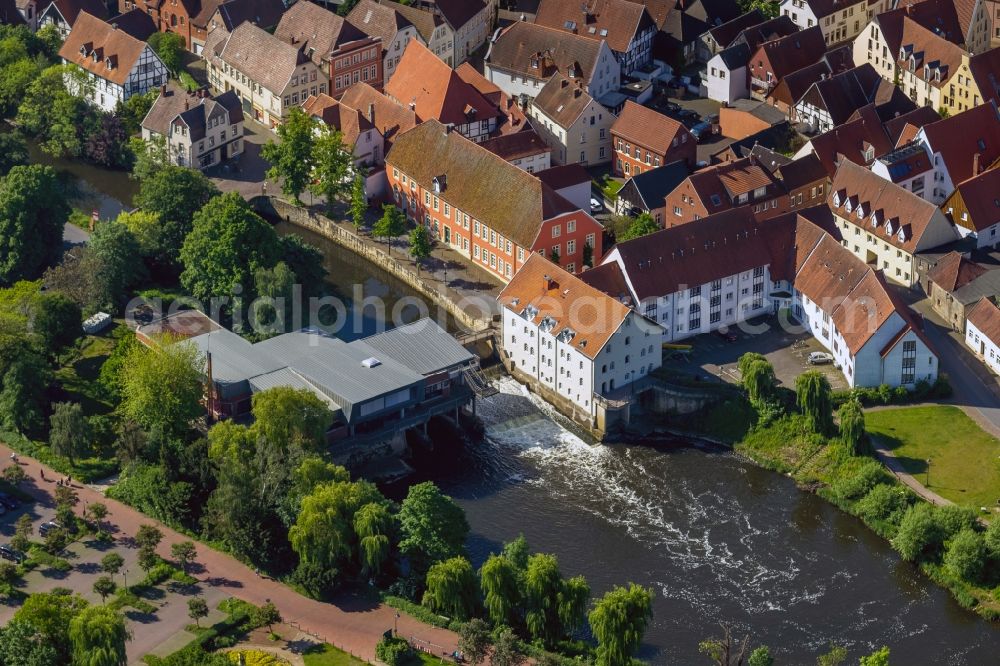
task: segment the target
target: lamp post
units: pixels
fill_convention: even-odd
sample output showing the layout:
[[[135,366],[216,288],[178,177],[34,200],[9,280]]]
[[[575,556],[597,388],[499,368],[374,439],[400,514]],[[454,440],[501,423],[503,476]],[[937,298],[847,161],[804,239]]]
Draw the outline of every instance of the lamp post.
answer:
[[[925,477],[925,486],[929,488],[930,487],[929,480],[929,476],[932,459],[928,457],[927,461],[927,465]]]
[[[123,572],[124,586],[126,593],[128,592],[127,577],[128,568],[123,568]]]

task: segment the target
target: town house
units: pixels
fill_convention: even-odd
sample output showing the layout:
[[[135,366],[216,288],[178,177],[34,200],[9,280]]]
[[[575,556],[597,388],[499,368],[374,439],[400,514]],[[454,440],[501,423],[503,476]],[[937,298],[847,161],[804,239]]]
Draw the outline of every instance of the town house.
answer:
[[[555,73],[530,105],[528,111],[533,126],[553,150],[552,162],[559,165],[577,162],[586,165],[597,165],[612,161],[612,145],[610,129],[615,119],[614,115],[583,90],[582,85]]]
[[[383,77],[386,82],[392,77],[406,47],[410,41],[422,39],[414,25],[391,6],[379,4],[376,0],[361,0],[347,16],[347,21],[371,37],[381,39],[383,55]]]
[[[1000,169],[991,169],[959,183],[951,194],[940,207],[955,224],[960,236],[976,238],[976,248],[996,248],[1000,240]]]
[[[869,104],[895,104],[900,112],[911,111],[915,106],[892,83],[881,79],[870,65],[866,64],[831,76],[821,75],[820,80],[814,82],[796,102],[791,119],[806,125],[809,132],[826,132],[848,121],[857,110]]]
[[[571,203],[537,178],[469,140],[435,119],[397,136],[385,161],[393,200],[414,223],[424,224],[437,239],[505,283],[510,280],[531,253],[540,252],[559,261],[571,273],[597,262],[603,253],[601,225],[590,215]]]
[[[949,220],[934,204],[852,162],[845,160],[840,166],[831,186],[828,203],[841,234],[843,245],[862,261],[884,272],[886,278],[908,287],[916,286],[920,277],[919,254],[958,240],[958,236]]]
[[[303,105],[304,111],[324,124],[341,132],[345,149],[351,150],[354,157],[354,165],[357,173],[369,174],[384,162],[384,140],[374,123],[376,112],[374,104],[370,104],[367,109],[362,110],[353,108],[324,94],[316,96],[310,96]],[[382,193],[365,188],[369,197]]]
[[[970,310],[966,324],[965,341],[967,346],[996,374],[1000,374],[1000,310],[991,297],[984,297]]]
[[[749,64],[750,92],[752,98],[764,100],[784,76],[816,62],[824,55],[826,48],[821,31],[816,26],[761,44],[751,56]]]
[[[779,6],[779,11],[782,15],[787,16],[802,30],[817,26],[822,30],[823,39],[827,45],[835,45],[852,39],[857,36],[872,17],[889,8],[887,0],[876,0],[870,4],[867,0],[856,1],[850,0],[782,0]]]
[[[968,314],[983,297],[993,297],[1000,293],[1000,271],[996,267],[980,264],[953,250],[941,258],[926,274],[921,283],[935,312],[956,331],[964,332]]]
[[[196,18],[190,41],[192,53],[203,56],[209,33],[216,32],[214,39],[220,39],[244,22],[250,22],[270,33],[275,28],[286,8],[282,0],[228,0],[217,4],[214,12],[210,16],[207,27],[203,30],[199,27],[201,18]]]
[[[60,49],[59,55],[63,62],[78,65],[88,76],[90,85],[86,93],[89,102],[107,112],[113,112],[119,103],[123,103],[133,96],[155,90],[167,82],[168,72],[160,59],[145,42],[87,12],[81,12],[77,17],[72,30]]]
[[[512,97],[535,97],[551,76],[557,72],[570,79],[581,79],[585,89],[595,100],[619,89],[621,72],[614,55],[606,41],[591,39],[562,30],[525,22],[515,22],[508,27],[491,43],[484,62],[485,76]]]
[[[62,39],[66,40],[71,30],[75,25],[79,16],[84,13],[102,20],[108,19],[109,15],[106,5],[100,0],[43,0],[37,18],[37,27],[41,28],[47,25],[53,25],[58,31]]]
[[[661,343],[663,329],[620,302],[538,255],[532,255],[497,297],[501,308],[501,354],[515,378],[526,380],[536,391],[540,387],[559,404],[569,403],[568,411],[582,421],[594,425],[602,401],[625,394],[633,383],[646,377],[661,365]]]
[[[788,17],[780,16],[775,18],[758,22],[743,29],[727,44],[726,48],[714,54],[708,61],[706,69],[706,81],[707,95],[710,99],[727,103],[749,97],[749,79],[748,68],[751,56],[756,52],[760,45],[796,33],[799,29]],[[731,24],[724,24],[720,29]],[[737,19],[730,23],[737,23]]]
[[[390,7],[413,25],[424,43],[433,53],[450,67],[458,67],[488,40],[495,12],[492,3],[485,3],[480,0],[435,0],[427,2],[415,2],[405,5],[387,0],[380,0],[380,4]]]
[[[697,140],[683,124],[654,110],[630,101],[625,102],[621,112],[610,128],[612,143],[614,149],[613,170],[614,175],[627,178],[681,159],[693,167],[697,159]]]
[[[244,118],[240,100],[232,90],[211,98],[204,89],[190,94],[174,84],[162,88],[158,97],[141,123],[143,140],[163,139],[167,150],[168,158],[171,164],[203,170],[237,156],[243,153]]]

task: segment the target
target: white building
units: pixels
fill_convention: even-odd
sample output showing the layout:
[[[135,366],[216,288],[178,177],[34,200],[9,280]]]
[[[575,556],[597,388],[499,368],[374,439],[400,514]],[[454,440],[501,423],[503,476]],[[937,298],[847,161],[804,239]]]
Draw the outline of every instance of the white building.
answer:
[[[68,37],[58,53],[65,63],[75,64],[87,73],[91,84],[86,92],[90,102],[108,112],[113,112],[118,104],[126,101],[134,95],[145,93],[167,83],[168,72],[161,60],[146,43],[86,12],[80,12]]]
[[[888,8],[887,0],[879,0],[871,4],[867,0],[838,2],[837,0],[782,0],[779,6],[780,14],[789,17],[802,30],[818,25],[821,29],[827,45],[835,45],[852,39],[859,34],[871,18]]]
[[[707,98],[727,104],[739,99],[749,98],[749,77],[747,65],[751,54],[748,45],[743,42],[730,47],[714,55],[707,64]]]
[[[498,297],[502,312],[502,349],[516,375],[523,372],[531,381],[570,401],[575,409],[592,419],[596,416],[598,399],[620,395],[634,382],[645,377],[661,365],[662,328],[539,255],[533,253]]]
[[[212,97],[205,91],[189,93],[176,86],[168,86],[162,91],[142,122],[142,136],[144,140],[163,139],[166,145],[169,161],[173,164],[202,170],[238,156],[243,152],[244,118],[239,98],[231,91]]]
[[[579,85],[559,74],[555,73],[529,107],[528,114],[535,129],[553,150],[551,161],[555,164],[567,164],[577,162],[587,165],[603,164],[612,160],[612,141],[610,131],[616,117],[593,98]]]
[[[966,324],[966,344],[995,374],[1000,374],[1000,310],[994,302],[984,297],[968,312]]]
[[[423,41],[415,26],[404,16],[395,10],[392,6],[380,4],[374,0],[361,0],[345,18],[352,24],[367,35],[380,38],[383,50],[383,81],[389,81],[408,43],[412,40]]]

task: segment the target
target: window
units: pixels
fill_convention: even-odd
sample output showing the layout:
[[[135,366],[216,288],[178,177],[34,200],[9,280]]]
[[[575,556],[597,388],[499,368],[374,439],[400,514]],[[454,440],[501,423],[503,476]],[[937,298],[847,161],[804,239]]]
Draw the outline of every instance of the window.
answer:
[[[552,226],[551,231],[551,238],[557,238],[561,236],[561,225],[557,224]]]
[[[567,240],[567,255],[571,255],[575,254],[576,250],[576,240]]]

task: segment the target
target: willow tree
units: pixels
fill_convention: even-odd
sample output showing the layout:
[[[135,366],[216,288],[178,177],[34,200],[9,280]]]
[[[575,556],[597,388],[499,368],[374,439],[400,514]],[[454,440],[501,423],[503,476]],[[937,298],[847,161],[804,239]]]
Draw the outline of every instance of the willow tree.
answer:
[[[126,627],[123,614],[107,606],[93,606],[84,609],[70,622],[69,635],[72,653],[72,661],[75,666],[123,666],[127,665],[126,644],[131,638],[131,634]]]
[[[383,565],[389,555],[390,540],[389,535],[393,528],[393,518],[388,508],[384,503],[372,502],[361,507],[354,515],[354,529],[358,539],[359,555],[363,570],[371,575],[378,575],[381,571]]]
[[[355,515],[360,508],[370,503],[384,501],[383,497],[374,485],[366,481],[337,482],[320,485],[310,494],[303,498],[298,516],[288,535],[290,543],[302,562],[330,570],[338,568],[342,561],[353,554],[356,541],[354,526]]]
[[[860,447],[865,435],[865,423],[863,410],[860,402],[855,396],[839,407],[839,423],[840,437],[844,444],[850,447],[856,454],[860,452]]]
[[[652,591],[632,582],[627,588],[617,586],[596,602],[589,616],[590,627],[599,644],[596,650],[596,666],[629,666],[632,662],[632,655],[639,646],[652,615]]]
[[[810,371],[804,373],[797,378],[796,383],[797,405],[807,419],[813,432],[824,434],[831,432],[833,424],[832,411],[832,391],[828,380],[820,371]]]
[[[471,563],[464,557],[458,556],[436,563],[429,570],[426,579],[426,589],[422,602],[424,606],[436,612],[461,620],[466,620],[475,613],[477,601],[475,577]]]
[[[746,368],[745,372],[741,372],[741,381],[751,403],[756,406],[761,405],[772,397],[777,383],[772,365],[767,360],[755,359]]]
[[[515,625],[518,611],[521,603],[521,591],[519,585],[520,572],[513,562],[504,555],[491,554],[479,570],[481,591],[483,595],[483,601],[490,621],[496,625]]]

